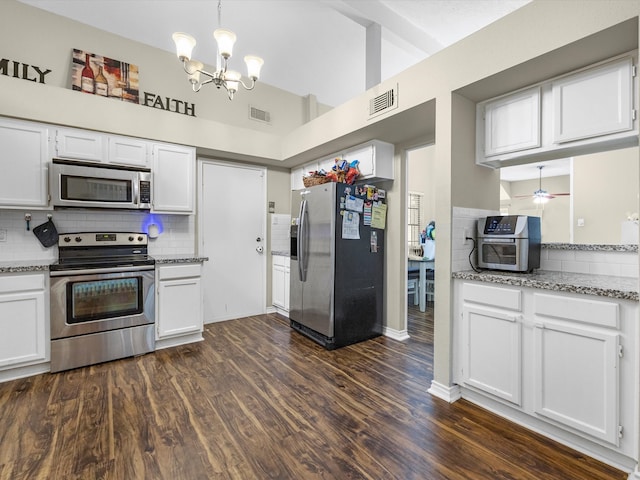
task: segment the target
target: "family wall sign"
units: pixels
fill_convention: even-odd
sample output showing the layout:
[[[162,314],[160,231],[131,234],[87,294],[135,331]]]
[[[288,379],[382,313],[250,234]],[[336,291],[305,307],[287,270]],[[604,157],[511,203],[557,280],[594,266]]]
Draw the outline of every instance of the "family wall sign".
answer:
[[[195,117],[195,104],[166,96],[162,97],[153,93],[142,92],[142,102],[140,102],[139,81],[139,71],[138,66],[73,48],[71,71],[71,89],[85,93],[128,102],[166,111]],[[11,59],[4,58],[0,60],[0,74],[23,80],[37,83],[46,84],[46,77],[53,70]]]

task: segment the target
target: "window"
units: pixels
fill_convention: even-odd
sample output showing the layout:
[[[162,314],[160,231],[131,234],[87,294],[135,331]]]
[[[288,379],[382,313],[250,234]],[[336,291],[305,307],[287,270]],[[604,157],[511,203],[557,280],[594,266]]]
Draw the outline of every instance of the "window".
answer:
[[[422,219],[421,217],[422,193],[415,193],[409,192],[408,199],[408,216],[407,214],[408,222],[408,241],[409,247],[420,247],[420,234],[424,228]]]

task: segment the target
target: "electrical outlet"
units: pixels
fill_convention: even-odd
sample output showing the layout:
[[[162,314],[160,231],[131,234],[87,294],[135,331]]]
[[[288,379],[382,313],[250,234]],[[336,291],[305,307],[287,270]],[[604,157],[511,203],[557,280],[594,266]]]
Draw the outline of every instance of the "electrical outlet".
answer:
[[[471,237],[470,229],[468,228],[464,228],[463,231],[462,244],[465,245],[469,245],[471,241],[467,239]]]
[[[7,230],[5,229],[0,229],[0,242],[6,242],[7,240]]]

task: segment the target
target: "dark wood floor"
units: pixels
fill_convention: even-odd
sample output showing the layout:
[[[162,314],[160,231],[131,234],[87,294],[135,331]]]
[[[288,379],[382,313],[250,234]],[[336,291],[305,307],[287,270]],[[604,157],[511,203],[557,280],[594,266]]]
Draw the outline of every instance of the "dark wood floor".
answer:
[[[404,344],[383,337],[329,352],[292,331],[284,318],[269,314],[205,326],[204,342],[56,374],[47,374],[0,384],[0,478],[8,480],[61,479],[173,480],[210,479],[369,479],[430,480],[445,479],[590,480],[627,478],[624,474],[515,425],[461,400],[451,405],[427,394],[432,376],[432,315],[413,315],[408,327],[412,338]]]

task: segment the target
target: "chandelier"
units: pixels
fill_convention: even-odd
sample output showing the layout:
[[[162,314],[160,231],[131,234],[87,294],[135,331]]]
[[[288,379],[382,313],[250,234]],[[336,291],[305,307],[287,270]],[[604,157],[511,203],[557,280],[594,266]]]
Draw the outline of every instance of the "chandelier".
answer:
[[[251,55],[243,57],[247,67],[247,76],[251,81],[249,87],[244,83],[239,72],[228,69],[228,61],[232,54],[233,46],[236,40],[236,35],[229,30],[218,28],[213,33],[217,46],[218,53],[216,71],[212,73],[203,70],[204,66],[202,62],[191,59],[192,51],[196,44],[196,40],[191,35],[180,32],[173,33],[172,38],[175,43],[178,57],[182,64],[194,92],[198,92],[203,85],[213,83],[219,90],[222,86],[227,91],[228,99],[232,100],[240,85],[248,91],[254,88],[264,62],[262,58]],[[218,1],[218,26],[221,26],[221,0]],[[207,78],[201,81],[201,74]]]

